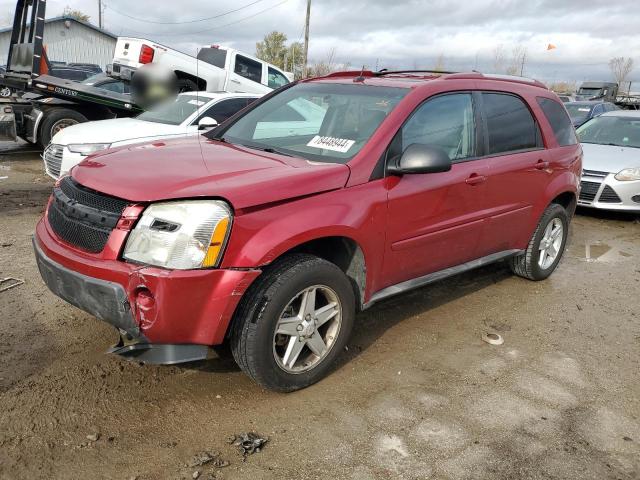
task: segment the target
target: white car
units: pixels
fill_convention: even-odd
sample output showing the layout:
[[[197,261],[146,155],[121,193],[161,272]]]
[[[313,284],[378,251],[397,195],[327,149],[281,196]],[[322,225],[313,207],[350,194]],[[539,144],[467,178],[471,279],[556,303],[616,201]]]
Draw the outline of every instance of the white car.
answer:
[[[200,131],[214,126],[222,122],[261,96],[254,94],[229,93],[187,92],[179,95],[174,99],[134,118],[120,118],[89,122],[73,125],[61,130],[52,138],[51,142],[46,148],[43,155],[45,170],[48,175],[56,179],[67,174],[71,168],[91,154],[108,148],[160,139],[183,137],[196,134]]]
[[[607,113],[592,119],[576,130],[583,149],[583,168],[580,193],[578,204],[586,207],[610,210],[640,212],[640,111],[617,110]]]

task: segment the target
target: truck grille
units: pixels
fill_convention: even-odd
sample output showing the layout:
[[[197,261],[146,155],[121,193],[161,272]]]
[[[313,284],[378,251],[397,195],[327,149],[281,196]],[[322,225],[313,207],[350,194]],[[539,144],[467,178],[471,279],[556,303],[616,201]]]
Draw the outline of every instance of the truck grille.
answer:
[[[86,188],[76,182],[70,177],[65,177],[53,191],[53,198],[48,213],[48,221],[52,229],[60,239],[74,246],[91,253],[98,253],[103,250],[113,229],[115,228],[122,213],[127,204],[125,200],[114,198]]]
[[[43,154],[46,173],[55,178],[59,178],[63,154],[63,146],[54,144],[50,144],[45,150]]]
[[[622,201],[615,191],[609,185],[605,185],[605,186],[599,198],[599,201],[605,203],[621,203]]]
[[[584,201],[592,202],[594,200],[597,193],[600,187],[600,183],[595,182],[581,181],[581,189],[580,193],[579,200]]]

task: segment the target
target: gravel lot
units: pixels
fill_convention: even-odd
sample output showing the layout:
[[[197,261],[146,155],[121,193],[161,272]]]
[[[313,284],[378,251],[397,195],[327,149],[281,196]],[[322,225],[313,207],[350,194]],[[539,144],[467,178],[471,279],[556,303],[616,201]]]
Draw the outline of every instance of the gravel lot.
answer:
[[[38,275],[29,240],[53,184],[43,173],[40,158],[27,147],[0,146],[0,181],[0,277],[23,277],[25,284],[0,294],[0,479],[54,478],[165,479],[194,478],[259,479],[466,479],[640,479],[640,218],[632,216],[582,212],[574,219],[570,246],[557,272],[547,281],[535,284],[512,276],[504,265],[493,265],[381,303],[357,318],[356,333],[332,376],[305,391],[284,395],[263,391],[248,380],[230,360],[214,357],[206,362],[178,367],[142,366],[103,354],[116,339],[115,330],[49,294]],[[252,430],[270,438],[261,452],[243,458],[227,440],[230,435]],[[194,455],[205,451],[217,453],[229,466],[191,466]],[[480,339],[486,331],[498,331],[506,340],[502,346],[490,346]]]

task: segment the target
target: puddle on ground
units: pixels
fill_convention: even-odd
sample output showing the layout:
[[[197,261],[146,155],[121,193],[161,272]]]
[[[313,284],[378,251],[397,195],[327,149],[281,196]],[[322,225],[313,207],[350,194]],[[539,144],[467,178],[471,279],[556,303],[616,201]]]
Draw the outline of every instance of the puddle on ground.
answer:
[[[594,243],[573,244],[568,249],[569,255],[590,262],[602,262],[609,263],[622,261],[634,255],[630,253],[601,242],[596,242]]]

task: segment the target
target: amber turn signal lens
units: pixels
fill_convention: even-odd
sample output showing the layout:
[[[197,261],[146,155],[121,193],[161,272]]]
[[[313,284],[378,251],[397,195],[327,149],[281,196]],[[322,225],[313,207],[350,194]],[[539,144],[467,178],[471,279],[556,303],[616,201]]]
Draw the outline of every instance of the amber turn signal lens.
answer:
[[[220,220],[216,226],[212,235],[208,250],[202,265],[204,267],[214,267],[217,265],[226,237],[230,219],[227,217]]]

